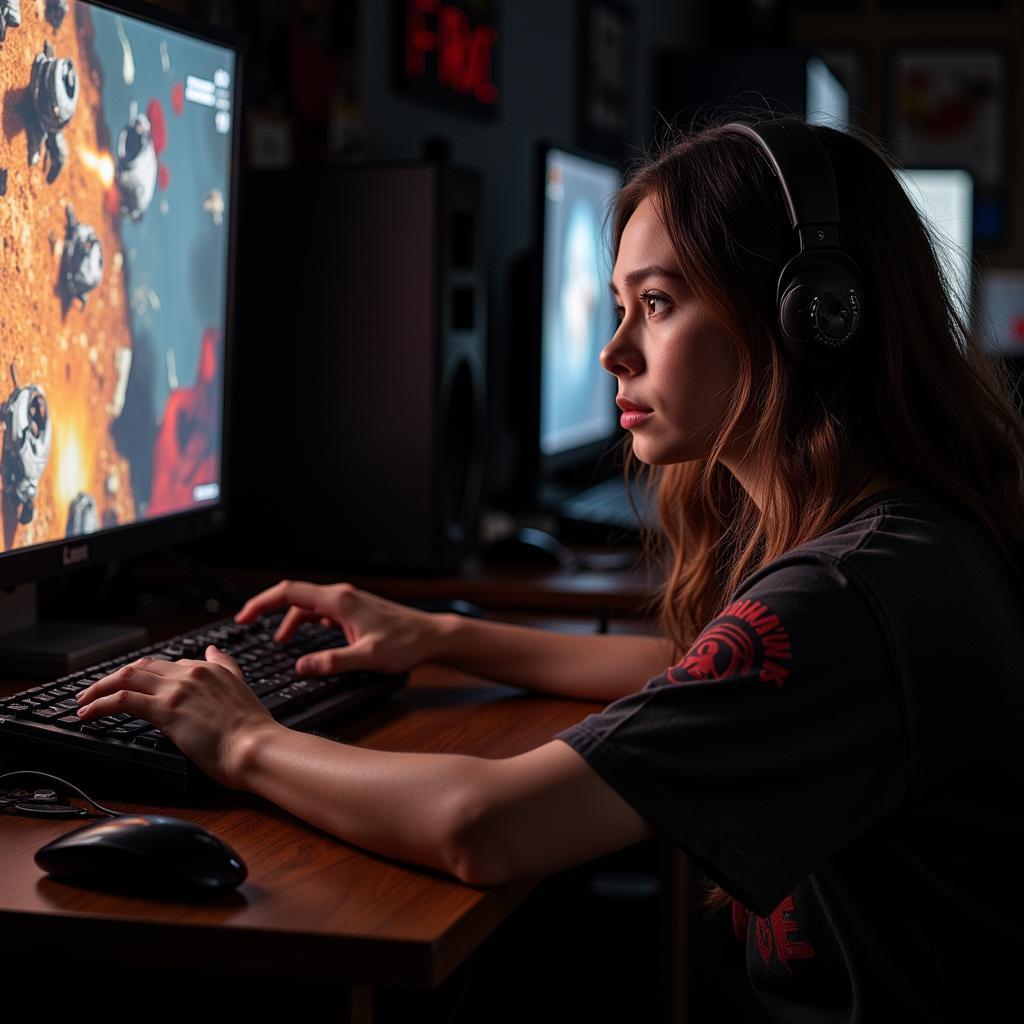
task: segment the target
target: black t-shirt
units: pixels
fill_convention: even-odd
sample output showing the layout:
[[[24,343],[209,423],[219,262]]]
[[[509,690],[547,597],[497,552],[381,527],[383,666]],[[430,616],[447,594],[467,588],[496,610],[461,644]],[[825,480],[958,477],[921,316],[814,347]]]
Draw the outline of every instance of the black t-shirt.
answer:
[[[558,734],[652,824],[686,852],[734,898],[734,920],[745,930],[748,973],[771,1018],[787,1022],[883,1021],[903,1012],[912,1020],[1024,1020],[1024,997],[1015,970],[1024,965],[1021,935],[1024,765],[1024,606],[1006,568],[983,533],[963,514],[919,488],[901,487],[867,498],[832,531],[789,552],[747,578],[679,663],[631,694]]]

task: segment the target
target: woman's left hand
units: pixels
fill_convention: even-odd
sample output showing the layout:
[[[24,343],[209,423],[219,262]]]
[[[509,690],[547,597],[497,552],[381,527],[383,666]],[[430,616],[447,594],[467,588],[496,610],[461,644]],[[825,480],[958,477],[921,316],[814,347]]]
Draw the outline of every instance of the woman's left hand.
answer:
[[[147,721],[160,730],[207,775],[226,786],[235,786],[242,740],[268,727],[280,728],[248,686],[236,661],[211,645],[206,650],[206,660],[168,661],[145,657],[125,666],[81,691],[77,698],[80,704],[78,715],[85,722],[111,714],[125,712]]]

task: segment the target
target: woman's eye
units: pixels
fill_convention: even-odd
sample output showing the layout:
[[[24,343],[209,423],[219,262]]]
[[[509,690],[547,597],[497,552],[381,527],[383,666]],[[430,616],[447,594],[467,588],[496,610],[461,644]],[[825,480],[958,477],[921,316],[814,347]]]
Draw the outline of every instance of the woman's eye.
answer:
[[[652,316],[664,311],[666,305],[668,300],[662,296],[649,292],[645,292],[641,294],[640,298],[646,309],[648,316]]]
[[[624,318],[624,314],[625,312],[624,307],[616,305],[613,310],[615,324],[620,324]]]

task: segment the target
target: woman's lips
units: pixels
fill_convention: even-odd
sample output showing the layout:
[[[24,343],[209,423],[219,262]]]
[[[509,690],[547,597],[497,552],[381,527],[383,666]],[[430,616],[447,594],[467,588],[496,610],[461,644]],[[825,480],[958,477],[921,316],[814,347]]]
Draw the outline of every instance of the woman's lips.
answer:
[[[622,413],[620,417],[620,424],[623,428],[628,429],[634,428],[654,415],[652,411],[631,410]]]
[[[620,424],[623,428],[630,429],[645,421],[653,415],[653,410],[636,404],[620,396],[615,403],[623,410],[620,419]]]

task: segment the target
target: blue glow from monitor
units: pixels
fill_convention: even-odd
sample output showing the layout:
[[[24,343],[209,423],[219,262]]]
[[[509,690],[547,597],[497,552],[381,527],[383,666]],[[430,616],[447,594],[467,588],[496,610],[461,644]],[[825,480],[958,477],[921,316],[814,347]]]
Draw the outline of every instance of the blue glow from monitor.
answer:
[[[822,59],[815,57],[808,60],[806,68],[806,121],[810,124],[820,124],[840,130],[847,130],[849,125],[850,103],[847,91]]]
[[[614,310],[609,288],[611,270],[609,241],[603,229],[607,206],[621,183],[618,171],[612,166],[552,148],[547,155],[545,173],[543,255],[540,449],[545,456],[555,455],[612,437],[620,415],[614,403],[617,381],[599,365],[599,354],[614,332]]]

